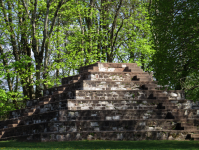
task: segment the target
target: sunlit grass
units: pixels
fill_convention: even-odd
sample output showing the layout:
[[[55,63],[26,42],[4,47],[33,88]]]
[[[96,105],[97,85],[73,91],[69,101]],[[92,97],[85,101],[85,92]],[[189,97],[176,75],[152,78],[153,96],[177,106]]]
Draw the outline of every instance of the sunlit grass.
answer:
[[[7,141],[0,141],[0,150],[80,150],[80,149],[84,150],[88,149],[97,150],[114,150],[112,149],[121,150],[131,150],[129,149],[138,150],[147,150],[152,149],[157,150],[161,149],[166,150],[181,150],[185,149],[198,150],[199,148],[199,141],[169,141],[163,140],[157,141],[104,141],[99,140],[95,141],[79,141],[59,142],[33,142],[29,143],[27,142]]]

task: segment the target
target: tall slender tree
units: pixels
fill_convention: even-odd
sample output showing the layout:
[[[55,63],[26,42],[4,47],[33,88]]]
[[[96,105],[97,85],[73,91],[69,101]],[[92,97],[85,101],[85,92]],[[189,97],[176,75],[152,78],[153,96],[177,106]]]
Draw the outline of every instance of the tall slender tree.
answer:
[[[154,49],[157,51],[153,57],[151,65],[154,69],[155,74],[154,75],[160,84],[168,84],[176,90],[183,89],[190,94],[193,100],[199,99],[195,95],[199,92],[198,85],[193,85],[193,82],[189,82],[186,80],[190,80],[190,75],[196,82],[199,69],[199,62],[198,55],[199,51],[198,47],[199,41],[198,39],[199,35],[198,29],[199,21],[198,23],[199,17],[198,13],[199,11],[199,6],[197,1],[191,0],[173,0],[169,1],[163,0],[162,1],[154,0],[151,4],[150,11],[152,22],[152,28],[154,43]],[[197,82],[194,83],[197,84]]]

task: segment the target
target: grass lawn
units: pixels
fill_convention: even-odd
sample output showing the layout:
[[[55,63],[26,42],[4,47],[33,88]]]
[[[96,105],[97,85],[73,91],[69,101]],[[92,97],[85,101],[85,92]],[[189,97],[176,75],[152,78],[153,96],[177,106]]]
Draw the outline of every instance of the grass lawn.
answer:
[[[45,142],[41,143],[37,142],[31,143],[24,142],[8,141],[0,141],[0,150],[78,150],[76,149],[81,150],[80,149],[84,150],[88,149],[97,150],[111,150],[109,149],[124,150],[130,149],[137,150],[149,150],[153,149],[157,150],[161,149],[168,150],[182,150],[186,149],[193,150],[199,150],[199,141],[171,141],[161,140],[159,141],[80,141],[60,142]]]

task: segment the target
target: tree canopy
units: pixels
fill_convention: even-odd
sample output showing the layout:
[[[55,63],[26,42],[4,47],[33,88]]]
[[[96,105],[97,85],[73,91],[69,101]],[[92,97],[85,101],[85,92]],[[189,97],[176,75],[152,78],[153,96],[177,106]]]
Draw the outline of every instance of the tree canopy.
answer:
[[[199,50],[199,6],[197,1],[193,0],[169,0],[171,1],[163,0],[154,0],[149,8],[150,12],[150,19],[152,23],[151,27],[153,35],[154,48],[156,51],[152,59],[151,65],[153,69],[155,78],[159,81],[159,84],[164,85],[168,84],[170,89],[181,90],[181,89],[185,90],[188,97],[193,100],[198,100],[199,94],[198,82],[199,68],[199,56],[198,58]]]
[[[117,59],[121,62],[136,62],[145,70],[152,70],[148,65],[153,52],[152,44],[150,38],[152,35],[150,29],[150,22],[148,18],[148,12],[143,2],[136,0],[131,1],[127,0],[119,0],[115,1],[109,0],[61,0],[57,1],[47,0],[0,0],[0,58],[1,88],[2,92],[0,94],[1,100],[0,104],[1,110],[0,115],[5,114],[8,110],[12,110],[24,107],[27,100],[41,97],[43,89],[49,88],[55,85],[57,86],[61,84],[60,79],[68,76],[81,66],[88,65],[97,61],[106,62],[113,62]]]
[[[15,109],[24,108],[27,100],[41,97],[44,89],[50,88],[62,84],[60,79],[76,73],[75,70],[82,66],[91,64],[98,61],[107,62],[137,63],[145,71],[154,72],[154,77],[158,80],[160,85],[169,85],[169,89],[173,89],[178,90],[182,89],[186,91],[187,98],[194,100],[198,100],[199,94],[199,60],[198,56],[199,52],[198,45],[199,47],[199,4],[194,0],[149,0],[144,1],[136,0],[61,0],[57,1],[49,0],[0,0],[0,115],[6,115],[10,111]]]

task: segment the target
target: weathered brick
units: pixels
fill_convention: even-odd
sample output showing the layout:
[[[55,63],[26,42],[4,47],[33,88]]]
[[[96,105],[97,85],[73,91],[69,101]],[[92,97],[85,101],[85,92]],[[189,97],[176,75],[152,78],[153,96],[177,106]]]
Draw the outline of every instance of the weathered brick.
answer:
[[[48,89],[44,91],[44,97],[28,101],[26,109],[22,109],[10,112],[10,119],[0,122],[0,129],[4,128],[4,132],[0,132],[0,140],[6,140],[15,136],[16,139],[22,140],[21,135],[25,136],[24,141],[49,141],[53,140],[58,141],[83,140],[87,139],[92,140],[100,139],[111,140],[157,140],[161,139],[176,140],[183,140],[187,137],[189,132],[196,133],[191,137],[197,139],[199,132],[196,128],[199,124],[198,116],[199,112],[199,105],[190,101],[185,100],[184,91],[175,90],[165,91],[157,90],[157,82],[152,80],[152,75],[142,71],[135,63],[97,63],[79,68],[80,74],[62,79],[62,86]],[[19,118],[13,122],[12,118]]]

